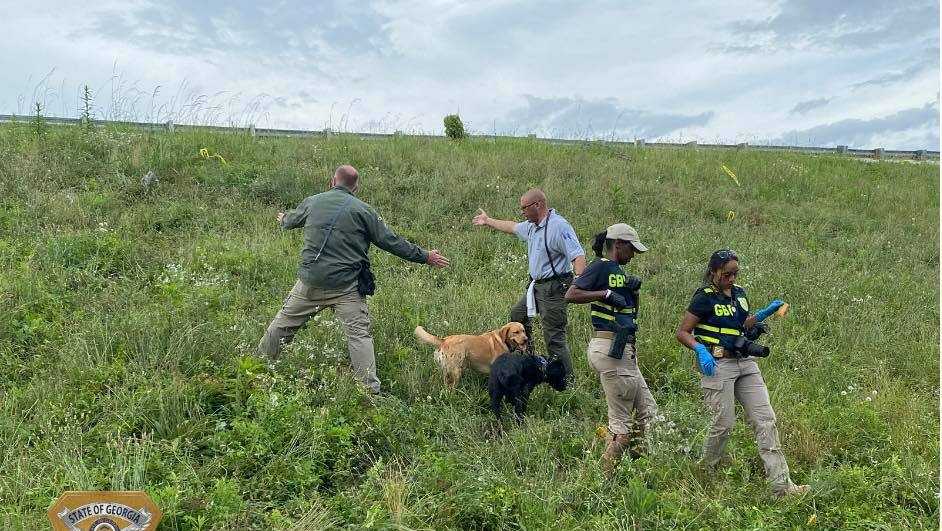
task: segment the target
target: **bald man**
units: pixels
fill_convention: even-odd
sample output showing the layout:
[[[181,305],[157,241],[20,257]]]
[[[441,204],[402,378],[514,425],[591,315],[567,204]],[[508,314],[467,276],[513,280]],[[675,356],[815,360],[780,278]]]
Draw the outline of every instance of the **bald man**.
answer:
[[[482,208],[472,221],[474,225],[485,226],[510,234],[515,234],[527,244],[530,281],[526,294],[511,308],[510,320],[524,324],[532,348],[532,333],[531,318],[538,314],[541,318],[545,342],[550,356],[560,359],[564,363],[568,377],[572,377],[572,364],[566,336],[568,319],[565,294],[572,282],[573,274],[580,275],[586,267],[585,253],[570,223],[548,206],[546,196],[542,190],[535,188],[526,192],[520,199],[520,210],[526,221],[522,222],[508,221],[490,218]]]
[[[328,191],[305,198],[297,209],[285,213],[279,212],[276,218],[282,229],[304,228],[304,240],[297,280],[280,310],[267,329],[258,346],[259,353],[273,357],[279,353],[284,345],[291,342],[297,332],[313,316],[325,308],[332,308],[342,324],[346,335],[351,365],[355,377],[373,394],[380,394],[380,382],[376,374],[374,346],[370,330],[371,323],[365,296],[372,294],[372,275],[369,271],[368,249],[371,244],[403,259],[440,268],[448,266],[448,260],[436,250],[424,250],[397,235],[388,228],[372,207],[355,197],[359,182],[358,172],[352,166],[342,165],[333,173]]]

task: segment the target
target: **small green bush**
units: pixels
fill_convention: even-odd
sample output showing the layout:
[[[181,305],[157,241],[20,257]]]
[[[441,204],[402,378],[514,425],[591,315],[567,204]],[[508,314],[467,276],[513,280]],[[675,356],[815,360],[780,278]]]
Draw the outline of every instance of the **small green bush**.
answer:
[[[467,136],[462,122],[460,118],[457,114],[444,116],[444,124],[446,136],[451,139],[458,140],[465,138]]]

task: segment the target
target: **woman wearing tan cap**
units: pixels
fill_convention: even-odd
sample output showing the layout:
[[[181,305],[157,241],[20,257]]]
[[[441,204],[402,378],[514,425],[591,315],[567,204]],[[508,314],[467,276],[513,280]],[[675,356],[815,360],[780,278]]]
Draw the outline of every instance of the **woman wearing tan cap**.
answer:
[[[592,247],[598,257],[573,283],[564,296],[569,303],[590,303],[593,336],[587,348],[588,364],[598,373],[608,406],[608,427],[611,434],[602,459],[603,471],[610,476],[616,464],[626,449],[636,458],[643,454],[645,427],[655,416],[657,406],[638,367],[635,346],[636,322],[641,281],[638,277],[629,275],[621,267],[629,262],[636,253],[642,253],[648,250],[640,241],[636,230],[624,223],[619,223],[596,235]]]

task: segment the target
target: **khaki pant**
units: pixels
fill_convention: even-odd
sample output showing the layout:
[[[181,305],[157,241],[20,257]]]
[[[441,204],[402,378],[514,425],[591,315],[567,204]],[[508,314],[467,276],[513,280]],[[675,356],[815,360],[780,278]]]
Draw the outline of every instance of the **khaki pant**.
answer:
[[[609,432],[616,435],[628,434],[636,446],[644,443],[641,439],[647,427],[656,415],[657,405],[637,365],[635,346],[631,344],[626,345],[622,359],[614,359],[607,355],[611,347],[612,339],[602,338],[592,338],[587,349],[589,367],[598,372],[608,407]]]
[[[568,377],[573,377],[573,368],[569,348],[567,342],[567,303],[564,297],[566,289],[561,280],[555,279],[534,284],[534,295],[537,312],[541,319],[544,338],[549,357],[562,360]],[[533,339],[531,320],[527,315],[526,292],[523,296],[510,310],[510,320],[524,325],[528,337],[531,353],[533,348]]]
[[[325,308],[332,308],[342,324],[347,340],[351,366],[355,377],[372,392],[376,393],[380,392],[380,382],[377,377],[373,341],[370,330],[371,323],[366,300],[356,290],[355,286],[348,290],[332,291],[305,285],[302,281],[297,280],[287,297],[282,307],[268,327],[257,348],[259,353],[274,357],[279,353],[284,345],[290,343],[299,329],[303,327],[309,319]]]
[[[703,446],[703,463],[709,467],[715,467],[724,455],[724,450],[735,420],[735,400],[741,404],[745,413],[747,422],[753,430],[767,478],[775,492],[781,492],[792,486],[788,467],[782,451],[776,424],[776,416],[771,406],[767,389],[755,359],[717,359],[714,376],[701,376],[701,386],[703,390],[705,404],[714,417]]]

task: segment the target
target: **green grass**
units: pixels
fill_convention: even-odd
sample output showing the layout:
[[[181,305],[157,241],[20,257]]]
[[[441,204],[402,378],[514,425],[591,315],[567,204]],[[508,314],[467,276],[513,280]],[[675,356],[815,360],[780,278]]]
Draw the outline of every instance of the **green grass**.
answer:
[[[939,165],[880,162],[753,151],[627,150],[627,161],[606,145],[551,146],[527,140],[449,142],[399,138],[371,142],[348,137],[266,140],[200,133],[146,135],[126,130],[51,129],[39,137],[28,124],[0,127],[0,419],[0,512],[4,528],[45,528],[47,507],[66,489],[146,489],[164,512],[163,529],[372,528],[782,528],[936,528],[938,520],[939,418]],[[570,309],[570,338],[578,379],[574,389],[559,394],[542,387],[534,395],[526,425],[497,436],[488,410],[482,376],[468,375],[454,394],[444,391],[430,348],[416,343],[411,332],[418,323],[439,334],[482,331],[502,325],[526,278],[525,248],[510,236],[474,228],[469,221],[479,207],[504,220],[518,215],[517,198],[530,186],[541,186],[584,241],[614,221],[632,223],[651,250],[628,266],[643,279],[639,347],[640,363],[664,417],[653,434],[650,458],[622,464],[611,482],[599,473],[600,442],[593,435],[606,416],[598,382],[584,359],[590,330],[585,306]],[[350,162],[362,171],[361,193],[399,234],[446,253],[453,266],[441,272],[373,252],[379,290],[371,301],[380,377],[395,397],[372,406],[351,381],[341,332],[330,315],[311,323],[274,367],[253,359],[253,348],[293,282],[301,234],[276,230],[274,214],[324,187],[334,166]],[[738,250],[753,306],[780,297],[793,304],[789,318],[773,322],[772,356],[761,362],[795,481],[811,483],[814,495],[777,502],[768,493],[751,433],[740,420],[729,443],[733,464],[711,479],[697,475],[696,461],[707,423],[691,355],[672,336],[711,251],[725,245]],[[138,180],[150,168],[161,177],[156,190],[143,191]],[[740,188],[721,170],[723,163],[738,173]],[[198,156],[204,146],[227,161]]]

